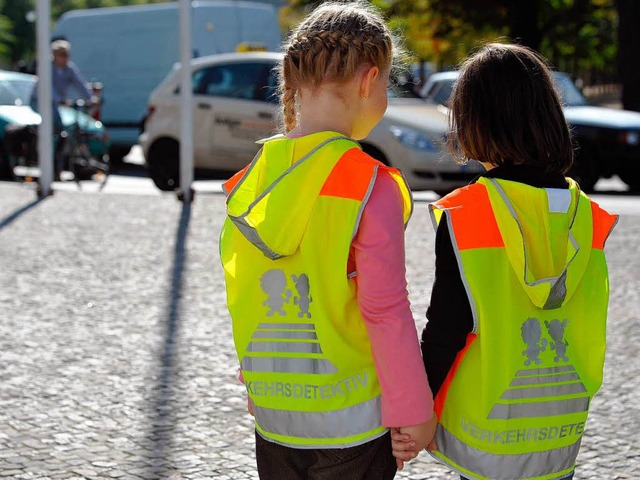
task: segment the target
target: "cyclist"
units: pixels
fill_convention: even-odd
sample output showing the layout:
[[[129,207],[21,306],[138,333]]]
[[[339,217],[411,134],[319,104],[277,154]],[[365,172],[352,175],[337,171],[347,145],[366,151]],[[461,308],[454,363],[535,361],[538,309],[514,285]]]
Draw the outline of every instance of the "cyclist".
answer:
[[[56,40],[51,44],[52,56],[52,99],[54,108],[52,109],[54,133],[60,133],[65,129],[58,109],[58,105],[66,105],[70,104],[68,95],[70,88],[75,89],[78,95],[86,101],[92,103],[97,103],[97,98],[95,98],[86,86],[84,81],[77,66],[69,59],[71,46],[69,42],[65,40]],[[63,165],[63,156],[58,154],[62,145],[62,141],[57,141],[55,149],[56,151],[54,168],[55,170],[55,179],[59,180]],[[31,105],[34,110],[38,112],[37,87],[33,91],[31,99]]]

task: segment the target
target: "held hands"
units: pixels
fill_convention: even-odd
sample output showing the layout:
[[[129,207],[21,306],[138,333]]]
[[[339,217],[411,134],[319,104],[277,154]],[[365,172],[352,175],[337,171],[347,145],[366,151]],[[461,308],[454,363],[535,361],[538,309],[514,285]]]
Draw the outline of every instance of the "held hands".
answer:
[[[392,446],[393,454],[396,458],[396,462],[399,470],[403,470],[404,462],[409,461],[418,456],[419,452],[424,449],[433,450],[437,449],[434,437],[438,421],[435,412],[430,420],[421,424],[412,426],[395,428],[391,428]]]

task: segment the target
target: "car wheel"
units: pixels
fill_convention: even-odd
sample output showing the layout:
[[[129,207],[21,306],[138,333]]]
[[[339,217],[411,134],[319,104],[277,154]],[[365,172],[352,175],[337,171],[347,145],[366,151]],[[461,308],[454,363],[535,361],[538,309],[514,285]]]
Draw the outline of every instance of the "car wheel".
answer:
[[[597,157],[593,147],[587,144],[581,144],[575,155],[574,161],[568,175],[576,181],[579,185],[581,190],[588,193],[594,191],[595,185],[599,179],[599,169],[597,163]]]
[[[14,179],[13,170],[8,156],[0,149],[0,179],[6,180],[10,180]]]
[[[128,155],[130,151],[130,147],[109,147],[109,153],[110,165],[113,167],[122,167],[124,157]]]
[[[157,187],[163,191],[172,191],[178,188],[180,184],[179,171],[179,145],[177,141],[170,139],[161,139],[152,144],[149,150],[147,161],[149,176]]]
[[[636,192],[640,192],[640,168],[636,168],[635,171],[631,170],[624,171],[617,174],[623,182],[628,185],[631,191]]]

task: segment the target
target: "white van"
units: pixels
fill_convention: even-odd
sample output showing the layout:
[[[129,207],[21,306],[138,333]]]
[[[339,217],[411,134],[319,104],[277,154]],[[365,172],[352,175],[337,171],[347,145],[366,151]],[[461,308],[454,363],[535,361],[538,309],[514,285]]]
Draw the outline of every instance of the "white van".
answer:
[[[101,120],[108,129],[112,145],[111,155],[114,161],[120,160],[137,141],[141,123],[146,113],[148,95],[165,78],[179,58],[179,14],[177,1],[172,3],[79,10],[68,12],[61,16],[53,32],[53,39],[63,38],[71,42],[72,61],[78,66],[85,80],[102,82],[104,88]],[[202,0],[193,2],[192,12],[192,45],[194,57],[256,48],[272,51],[278,50],[281,39],[276,6],[258,2],[221,0]]]

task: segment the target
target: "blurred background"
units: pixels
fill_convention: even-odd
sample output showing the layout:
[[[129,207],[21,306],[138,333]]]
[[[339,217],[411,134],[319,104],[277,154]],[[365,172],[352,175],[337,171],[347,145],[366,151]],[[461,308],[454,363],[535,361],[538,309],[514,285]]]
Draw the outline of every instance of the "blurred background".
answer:
[[[418,63],[424,63],[422,74],[426,77],[434,68],[440,70],[455,64],[480,42],[506,37],[515,39],[541,52],[559,69],[568,72],[584,87],[613,83],[625,84],[624,108],[640,111],[640,73],[635,61],[640,45],[640,6],[633,0],[532,0],[525,2],[514,0],[377,0],[373,2],[386,13],[392,26],[403,32],[414,60]],[[16,69],[33,64],[35,45],[35,13],[34,0],[0,0],[0,64],[3,68]],[[167,3],[162,0],[52,0],[51,6],[54,23],[64,12],[79,9],[160,3]],[[303,16],[306,9],[319,2],[299,0],[259,0],[280,7],[280,24],[283,34]]]
[[[382,162],[402,170],[413,190],[431,190],[441,195],[467,183],[483,170],[477,165],[456,166],[442,145],[448,129],[446,106],[456,75],[446,75],[477,46],[490,41],[516,41],[542,53],[559,73],[556,78],[576,144],[576,162],[570,174],[589,193],[604,179],[616,179],[615,189],[640,190],[640,112],[640,80],[637,58],[640,47],[640,1],[624,0],[374,0],[404,43],[407,51],[406,70],[397,74],[389,91],[390,105],[384,119],[362,144],[364,150]],[[70,60],[99,103],[91,107],[60,112],[65,127],[72,139],[65,148],[80,143],[90,158],[80,161],[63,151],[61,180],[95,181],[95,175],[134,173],[147,179],[160,191],[174,191],[180,186],[180,115],[178,2],[147,0],[51,0],[52,40],[63,39],[71,43]],[[277,80],[273,70],[279,59],[277,53],[289,29],[319,2],[300,0],[203,0],[190,2],[194,123],[192,143],[196,179],[224,179],[250,161],[257,149],[254,142],[279,131]],[[28,109],[35,104],[31,92],[37,81],[35,0],[0,0],[0,141],[0,178],[19,181],[38,177],[37,160],[30,150],[24,128],[40,122]],[[92,142],[76,142],[78,132],[94,135]],[[83,96],[69,88],[70,100]],[[15,77],[9,71],[31,76]]]

